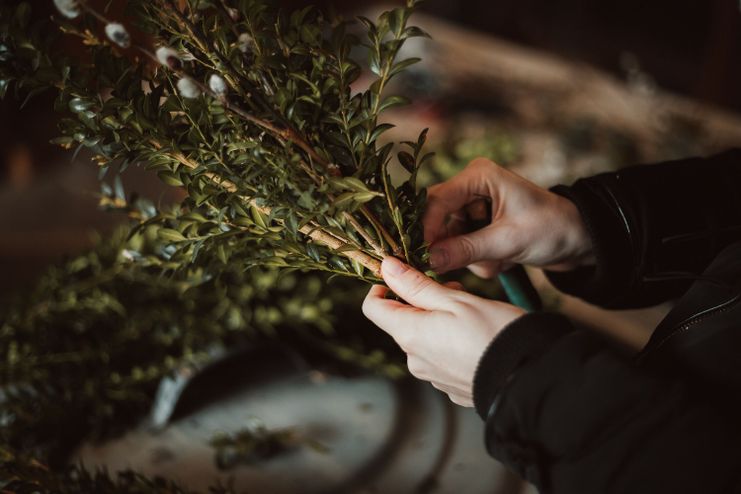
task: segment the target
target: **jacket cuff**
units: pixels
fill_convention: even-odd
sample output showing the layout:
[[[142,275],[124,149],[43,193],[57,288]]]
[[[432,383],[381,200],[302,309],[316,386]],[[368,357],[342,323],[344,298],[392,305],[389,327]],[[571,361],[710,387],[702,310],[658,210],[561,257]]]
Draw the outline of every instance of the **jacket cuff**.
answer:
[[[635,267],[629,222],[618,201],[603,184],[596,180],[584,179],[578,181],[571,187],[560,185],[550,189],[555,193],[572,201],[580,212],[593,245],[595,258],[595,266],[580,268],[566,272],[546,272],[547,277],[559,291],[585,299],[594,304],[609,307],[616,295],[630,288],[635,272]],[[604,179],[611,180],[612,176]]]
[[[474,377],[473,388],[473,400],[477,412],[483,419],[487,417],[489,410],[497,395],[516,370],[528,360],[540,356],[557,340],[572,330],[573,327],[568,319],[558,314],[542,312],[532,312],[518,318],[505,327],[491,342],[481,357]]]

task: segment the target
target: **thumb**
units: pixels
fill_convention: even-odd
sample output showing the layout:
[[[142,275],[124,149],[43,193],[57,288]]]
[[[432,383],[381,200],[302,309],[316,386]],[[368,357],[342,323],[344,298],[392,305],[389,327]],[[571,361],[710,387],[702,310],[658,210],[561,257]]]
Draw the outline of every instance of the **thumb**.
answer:
[[[499,260],[492,248],[494,227],[487,227],[468,234],[447,238],[432,245],[430,251],[430,265],[436,272],[441,273],[465,267],[480,261],[489,260]]]
[[[390,256],[383,260],[382,267],[383,277],[389,288],[408,303],[416,307],[428,310],[438,310],[447,305],[451,294],[457,290],[444,287],[427,276],[397,259]]]

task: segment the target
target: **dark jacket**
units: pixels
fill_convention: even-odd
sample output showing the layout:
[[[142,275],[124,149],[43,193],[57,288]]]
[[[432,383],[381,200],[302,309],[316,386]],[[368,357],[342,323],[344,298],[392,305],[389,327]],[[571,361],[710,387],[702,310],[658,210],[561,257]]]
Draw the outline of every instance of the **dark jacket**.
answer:
[[[480,361],[474,384],[474,400],[478,412],[486,421],[486,447],[491,454],[537,486],[541,492],[577,494],[626,493],[741,493],[741,149],[706,159],[693,159],[627,169],[580,180],[570,187],[558,186],[552,190],[572,200],[579,208],[594,242],[597,266],[564,273],[549,273],[550,280],[562,291],[607,308],[636,308],[678,298],[672,310],[654,331],[648,345],[636,356],[626,356],[594,332],[575,329],[563,315],[535,312],[514,321],[496,337]]]

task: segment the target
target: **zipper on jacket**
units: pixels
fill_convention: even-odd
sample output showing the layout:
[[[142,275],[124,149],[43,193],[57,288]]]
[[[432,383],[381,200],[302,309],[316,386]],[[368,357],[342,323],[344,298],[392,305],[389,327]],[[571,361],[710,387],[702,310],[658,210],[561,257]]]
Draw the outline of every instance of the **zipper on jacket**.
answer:
[[[650,348],[647,348],[645,352],[639,358],[640,361],[647,357],[650,353],[658,350],[668,341],[677,336],[688,332],[696,324],[712,316],[727,310],[741,299],[741,292],[730,299],[723,302],[713,307],[701,311],[686,319],[674,327],[670,333],[657,343]]]

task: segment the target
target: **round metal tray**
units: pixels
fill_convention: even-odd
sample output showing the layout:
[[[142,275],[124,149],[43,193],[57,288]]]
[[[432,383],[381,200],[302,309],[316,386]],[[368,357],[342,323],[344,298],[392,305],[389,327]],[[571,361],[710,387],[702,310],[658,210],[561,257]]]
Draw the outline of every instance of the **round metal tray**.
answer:
[[[104,467],[111,471],[130,468],[148,475],[158,475],[176,480],[186,487],[205,492],[209,485],[232,482],[238,491],[275,494],[356,493],[513,493],[521,491],[521,484],[498,463],[488,457],[483,446],[483,424],[473,411],[453,405],[446,397],[427,384],[411,379],[397,382],[374,376],[340,377],[294,368],[281,372],[270,372],[218,400],[179,418],[159,431],[143,425],[123,436],[103,444],[84,444],[74,456],[89,468]],[[215,433],[238,431],[257,417],[268,429],[293,428],[304,437],[326,446],[327,453],[304,446],[250,465],[240,465],[227,471],[220,471],[215,464],[215,451],[208,443]],[[203,389],[192,391],[191,398],[198,402]]]

